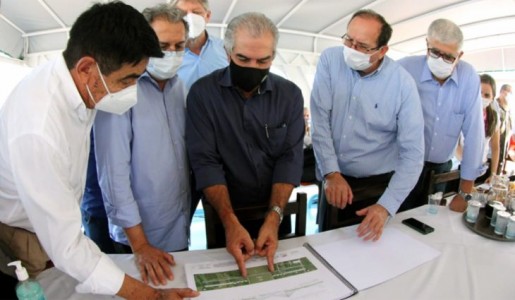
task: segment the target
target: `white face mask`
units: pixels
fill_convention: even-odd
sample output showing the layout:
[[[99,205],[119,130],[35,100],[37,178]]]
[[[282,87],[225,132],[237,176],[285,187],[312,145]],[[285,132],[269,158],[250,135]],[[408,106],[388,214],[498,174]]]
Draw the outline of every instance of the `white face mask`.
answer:
[[[505,99],[506,97],[506,100],[509,104],[513,98],[513,96],[511,92],[509,93],[507,93]]]
[[[159,80],[166,80],[173,77],[177,72],[183,60],[184,51],[164,51],[164,55],[162,58],[150,57],[149,62],[147,66],[147,71],[155,78]]]
[[[106,84],[102,74],[97,63],[97,68],[99,72],[101,80],[107,92],[107,94],[103,98],[96,102],[89,89],[88,84],[86,87],[88,93],[92,100],[96,103],[94,108],[99,110],[120,115],[124,113],[137,103],[137,84],[134,84],[115,93],[111,93],[108,88]]]
[[[492,101],[491,99],[483,98],[482,99],[483,109],[484,109],[490,105]]]
[[[345,61],[348,66],[353,69],[359,71],[365,70],[369,68],[372,64],[370,61],[370,57],[378,51],[370,54],[366,54],[344,45],[344,50],[343,52]]]
[[[188,13],[184,18],[184,20],[188,23],[189,31],[188,36],[191,40],[192,39],[196,38],[201,35],[202,32],[204,32],[206,25],[205,19],[201,16],[196,14],[190,13]]]
[[[453,71],[455,63],[451,64],[446,63],[441,57],[439,58],[434,58],[430,56],[427,56],[427,63],[429,68],[431,72],[436,78],[441,79],[445,79],[451,75]]]

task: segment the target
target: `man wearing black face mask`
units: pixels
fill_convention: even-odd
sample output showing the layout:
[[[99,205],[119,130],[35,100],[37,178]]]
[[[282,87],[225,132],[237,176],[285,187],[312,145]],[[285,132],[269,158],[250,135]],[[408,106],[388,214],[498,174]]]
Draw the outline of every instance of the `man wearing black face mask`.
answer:
[[[186,142],[192,168],[196,177],[197,189],[202,190],[204,197],[217,211],[223,223],[227,251],[233,255],[243,276],[246,276],[245,261],[255,253],[267,257],[269,269],[273,272],[273,258],[277,247],[278,233],[286,229],[285,222],[281,226],[282,211],[287,203],[293,188],[300,183],[303,162],[302,153],[304,127],[303,112],[303,99],[300,89],[293,83],[269,72],[275,53],[278,37],[278,29],[265,15],[256,13],[246,13],[235,18],[229,23],[225,36],[224,45],[230,60],[230,65],[198,80],[191,88],[187,100]],[[264,220],[254,223],[237,219],[232,207],[264,203],[269,204],[270,210]]]

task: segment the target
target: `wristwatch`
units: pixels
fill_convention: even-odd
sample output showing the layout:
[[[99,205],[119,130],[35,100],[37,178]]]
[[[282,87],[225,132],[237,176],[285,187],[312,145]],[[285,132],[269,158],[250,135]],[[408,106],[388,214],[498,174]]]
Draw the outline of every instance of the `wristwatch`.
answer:
[[[459,194],[464,198],[464,200],[468,202],[468,201],[472,199],[472,194],[463,192],[462,190],[459,190]]]
[[[279,223],[280,225],[283,219],[283,210],[278,206],[272,206],[270,209],[270,211],[272,211],[278,214],[279,216]]]

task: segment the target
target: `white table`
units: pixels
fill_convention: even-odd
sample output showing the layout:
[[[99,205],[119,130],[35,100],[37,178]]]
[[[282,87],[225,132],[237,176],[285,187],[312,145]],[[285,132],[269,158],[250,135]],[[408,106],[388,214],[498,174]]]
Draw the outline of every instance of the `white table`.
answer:
[[[428,207],[425,206],[398,214],[388,225],[397,228],[441,252],[438,258],[384,283],[360,292],[350,299],[482,299],[515,299],[515,242],[504,242],[487,239],[472,232],[462,224],[461,214],[452,212],[446,207],[440,207],[437,215],[429,215],[426,211]],[[74,288],[78,281],[53,268],[41,273],[38,279],[44,288],[48,299],[108,299],[113,298],[96,295],[76,294]],[[215,260],[226,260],[231,258],[224,249],[218,249],[173,253],[177,264],[173,271],[176,278],[165,287],[186,287],[186,279],[183,266],[185,263]],[[314,244],[351,238],[356,227],[352,226],[304,237],[281,241],[278,250],[301,246],[306,241]],[[434,232],[424,236],[402,224],[402,220],[409,217],[415,217],[435,228]],[[131,255],[112,255],[113,260],[127,273],[140,278]]]

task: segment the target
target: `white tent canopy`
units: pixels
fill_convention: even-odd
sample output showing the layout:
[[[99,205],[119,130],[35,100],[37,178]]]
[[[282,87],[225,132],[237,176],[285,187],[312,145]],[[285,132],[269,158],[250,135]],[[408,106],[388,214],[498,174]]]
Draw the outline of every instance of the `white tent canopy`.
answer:
[[[465,37],[463,59],[473,64],[478,71],[502,72],[515,70],[515,0],[437,0],[427,1],[405,0],[355,0],[351,1],[337,0],[210,0],[212,15],[208,29],[211,34],[222,37],[227,23],[235,16],[248,11],[263,12],[276,23],[280,31],[279,50],[273,66],[275,72],[289,78],[301,86],[305,95],[309,92],[318,58],[321,51],[328,47],[341,44],[341,35],[345,33],[347,24],[354,11],[363,8],[372,9],[383,15],[393,28],[393,34],[388,55],[394,58],[399,58],[407,55],[420,54],[426,52],[425,33],[430,22],[438,18],[448,18],[461,26]],[[0,51],[12,57],[22,58],[30,65],[36,65],[41,61],[60,52],[65,48],[68,32],[75,19],[95,1],[86,0],[0,0]],[[140,10],[164,1],[156,0],[125,0],[124,2]]]

